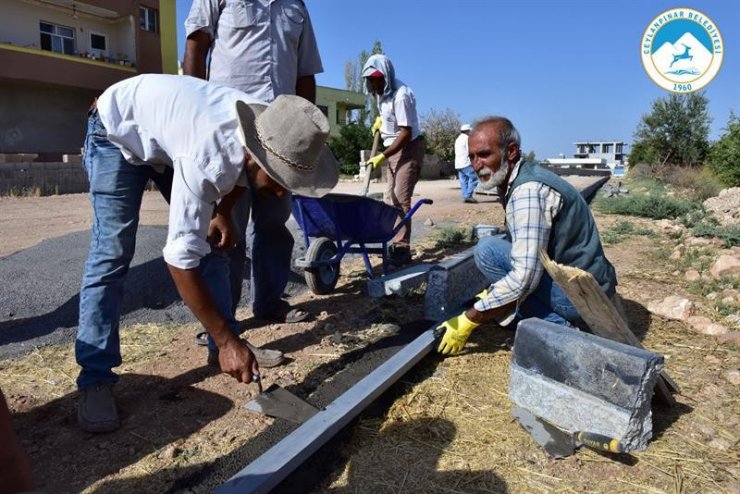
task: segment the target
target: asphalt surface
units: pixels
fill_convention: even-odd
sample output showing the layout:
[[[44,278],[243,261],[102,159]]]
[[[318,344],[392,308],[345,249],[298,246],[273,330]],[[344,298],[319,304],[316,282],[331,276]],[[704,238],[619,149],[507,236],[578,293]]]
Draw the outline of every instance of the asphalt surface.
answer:
[[[92,232],[86,230],[46,240],[33,247],[0,258],[0,322],[0,358],[17,357],[31,352],[36,347],[73,341],[77,330],[79,305],[79,290]],[[121,325],[144,323],[193,323],[195,319],[180,298],[160,252],[166,243],[167,227],[140,226],[137,235],[136,252],[125,285],[121,317]],[[302,273],[294,272],[286,290],[287,297],[306,289]],[[294,257],[304,252],[302,236],[296,223],[291,219],[288,224],[295,237]],[[250,291],[249,270],[247,270],[243,284],[242,305]]]

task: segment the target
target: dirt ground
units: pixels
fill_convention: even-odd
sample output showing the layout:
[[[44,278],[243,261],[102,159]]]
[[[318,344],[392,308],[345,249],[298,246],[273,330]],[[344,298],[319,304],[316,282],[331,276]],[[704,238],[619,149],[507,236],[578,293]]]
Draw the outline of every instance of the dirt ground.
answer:
[[[467,352],[455,358],[430,357],[401,380],[386,397],[387,408],[363,416],[344,435],[342,441],[322,457],[327,476],[314,492],[740,492],[738,356],[737,347],[691,331],[686,325],[652,316],[644,309],[649,300],[674,293],[693,298],[679,270],[687,268],[667,257],[676,241],[657,231],[654,237],[636,236],[606,249],[616,267],[630,325],[646,347],[664,354],[668,371],[684,390],[675,408],[654,407],[655,439],[646,451],[620,458],[584,451],[566,460],[552,461],[509,416],[512,405],[507,398],[508,365],[514,332],[483,326],[474,333]],[[294,428],[290,424],[245,410],[242,405],[255,396],[254,386],[239,385],[205,366],[205,350],[193,344],[194,325],[137,325],[122,330],[123,365],[116,393],[123,420],[122,429],[107,435],[84,434],[76,427],[74,378],[77,372],[72,346],[40,348],[20,360],[0,361],[0,384],[14,413],[15,426],[31,457],[39,489],[46,492],[209,492]],[[264,372],[266,384],[277,383],[321,408],[429,324],[423,321],[423,297],[420,293],[407,298],[372,299],[362,295],[366,278],[360,262],[343,263],[338,290],[329,296],[303,294],[293,299],[317,316],[313,321],[294,325],[257,326],[246,309],[240,312],[252,343],[282,349],[291,359],[288,365]],[[0,257],[33,245],[44,239],[90,228],[89,207],[85,194],[36,198],[0,198]],[[492,199],[479,195],[480,205],[463,204],[453,181],[421,182],[416,192],[435,201],[414,216],[420,227],[428,218],[438,226],[427,226],[428,236],[416,243],[416,259],[434,261],[448,253],[434,248],[434,236],[444,224],[468,227],[478,223],[500,224],[504,214]],[[145,194],[142,224],[166,225],[166,206],[156,193]],[[602,232],[621,218],[595,215]],[[358,193],[360,184],[343,182],[340,190]],[[652,224],[631,219],[648,229]],[[706,316],[719,318],[706,307]]]

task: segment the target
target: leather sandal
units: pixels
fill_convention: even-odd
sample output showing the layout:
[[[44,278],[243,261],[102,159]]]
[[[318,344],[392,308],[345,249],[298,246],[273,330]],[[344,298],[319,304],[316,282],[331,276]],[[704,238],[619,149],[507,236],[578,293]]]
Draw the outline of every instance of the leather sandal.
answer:
[[[275,310],[267,314],[255,315],[256,319],[267,321],[273,323],[287,323],[291,324],[296,323],[303,322],[309,319],[310,313],[304,309],[298,308],[292,308],[286,301],[282,301]]]

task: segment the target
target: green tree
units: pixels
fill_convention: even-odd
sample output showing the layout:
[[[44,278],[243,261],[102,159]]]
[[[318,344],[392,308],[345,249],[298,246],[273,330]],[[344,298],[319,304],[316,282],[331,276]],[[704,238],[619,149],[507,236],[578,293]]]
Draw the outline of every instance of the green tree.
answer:
[[[651,165],[662,166],[699,166],[703,163],[709,149],[709,125],[711,121],[708,111],[708,100],[703,93],[689,93],[687,94],[675,94],[653,101],[651,114],[643,115],[634,135],[633,151],[630,156],[630,163],[637,164],[643,162]]]
[[[655,154],[654,149],[644,142],[635,142],[632,146],[632,150],[629,156],[629,161],[632,165],[643,164],[653,164],[659,162],[659,157]]]
[[[340,173],[347,175],[353,175],[359,173],[360,150],[365,149],[369,150],[372,146],[372,138],[369,127],[363,122],[351,122],[341,127],[339,137],[332,137],[327,141],[329,146],[340,165]]]
[[[731,112],[724,135],[713,145],[708,156],[707,165],[723,184],[730,186],[740,186],[740,118],[733,112]]]
[[[458,114],[449,109],[439,111],[432,109],[421,117],[421,125],[426,141],[427,151],[435,154],[448,163],[454,161],[454,142],[460,131],[461,122]]]

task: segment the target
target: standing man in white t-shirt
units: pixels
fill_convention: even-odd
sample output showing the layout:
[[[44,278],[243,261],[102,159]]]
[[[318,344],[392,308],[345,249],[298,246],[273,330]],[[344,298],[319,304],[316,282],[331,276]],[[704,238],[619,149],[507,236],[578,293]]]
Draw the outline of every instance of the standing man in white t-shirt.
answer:
[[[411,198],[419,176],[424,157],[425,147],[418,120],[415,97],[411,89],[395,76],[394,68],[389,58],[381,54],[370,56],[364,66],[362,72],[368,92],[379,97],[379,116],[371,128],[371,133],[380,132],[385,148],[383,152],[369,159],[368,163],[373,169],[387,159],[389,163],[387,177],[387,188],[385,194],[385,201],[407,214],[411,207]],[[410,242],[411,232],[410,219],[393,240],[389,250],[391,264],[398,267],[411,262]]]
[[[314,103],[316,92],[315,74],[324,72],[310,18],[302,0],[193,0],[185,25],[187,36],[183,70],[185,74],[226,85],[241,90],[251,97],[269,103],[281,94],[298,95]],[[216,270],[228,269],[230,273],[233,306],[230,310],[235,311],[241,297],[242,283],[245,271],[247,238],[246,230],[251,210],[253,221],[248,235],[251,254],[251,297],[253,314],[256,318],[272,322],[293,323],[305,320],[310,316],[306,310],[291,307],[282,297],[291,273],[291,259],[294,239],[285,224],[291,213],[291,195],[268,198],[245,194],[234,207],[233,219],[240,234],[237,247],[227,252],[215,252],[206,262],[209,272],[213,263]],[[209,340],[209,363],[215,362],[216,351],[213,341]]]
[[[81,369],[77,381],[79,390],[78,419],[81,428],[90,432],[109,432],[119,427],[120,421],[111,389],[118,379],[112,369],[121,364],[119,318],[125,280],[134,253],[141,201],[148,180],[158,183],[170,205],[167,242],[162,254],[182,299],[201,322],[217,346],[219,369],[246,384],[260,376],[253,346],[238,337],[240,326],[225,308],[231,305],[227,276],[206,278],[201,271],[201,262],[212,250],[232,247],[238,237],[231,223],[232,205],[243,194],[283,197],[290,191],[310,196],[322,196],[334,187],[339,176],[336,162],[325,144],[330,125],[319,109],[304,99],[294,96],[281,96],[268,106],[237,90],[190,77],[148,74],[124,80],[108,88],[90,110],[83,163],[89,178],[93,216],[92,239],[81,285],[79,323],[75,351]]]
[[[479,182],[477,175],[474,170],[468,154],[468,137],[472,127],[468,124],[463,124],[460,129],[460,134],[456,139],[454,144],[455,158],[455,167],[461,187],[463,203],[475,203],[479,202],[472,196]]]

